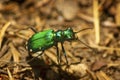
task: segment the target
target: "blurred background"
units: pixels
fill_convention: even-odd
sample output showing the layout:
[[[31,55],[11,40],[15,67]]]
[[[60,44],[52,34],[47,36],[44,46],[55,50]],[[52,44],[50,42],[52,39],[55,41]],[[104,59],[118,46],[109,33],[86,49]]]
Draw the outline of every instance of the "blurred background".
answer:
[[[118,0],[62,0],[0,0],[0,80],[120,80],[120,43],[120,1]],[[60,30],[64,30],[70,27],[76,32],[82,29],[89,28],[94,28],[88,30],[82,31],[76,34],[79,40],[85,43],[93,49],[89,48],[83,44],[79,41],[72,41],[70,42],[66,41],[63,43],[67,56],[68,61],[69,63],[69,67],[66,63],[64,55],[63,56],[61,45],[59,45],[59,51],[61,55],[61,63],[59,66],[57,60],[56,47],[53,46],[49,49],[45,50],[44,54],[38,57],[33,59],[28,53],[26,48],[26,43],[31,36],[35,33],[29,28],[32,27],[38,32],[49,29],[56,30],[54,31]]]

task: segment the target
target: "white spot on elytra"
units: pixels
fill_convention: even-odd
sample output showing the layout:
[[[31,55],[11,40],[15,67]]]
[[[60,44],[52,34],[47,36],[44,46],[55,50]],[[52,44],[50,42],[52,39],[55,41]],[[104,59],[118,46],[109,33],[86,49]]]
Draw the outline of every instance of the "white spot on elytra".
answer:
[[[30,49],[30,52],[32,52],[32,49]]]

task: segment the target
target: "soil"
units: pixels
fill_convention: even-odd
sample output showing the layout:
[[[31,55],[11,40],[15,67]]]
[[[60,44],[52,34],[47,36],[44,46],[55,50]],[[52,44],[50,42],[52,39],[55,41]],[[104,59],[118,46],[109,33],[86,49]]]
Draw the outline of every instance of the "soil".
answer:
[[[0,80],[120,80],[120,42],[120,0],[108,0],[110,1],[104,0],[0,0]],[[55,31],[61,30],[65,30],[69,28],[72,28],[74,32],[76,39],[68,41],[69,40],[63,40],[63,46],[65,50],[68,62],[66,63],[65,53],[61,46],[62,46],[60,42],[58,44],[58,49],[60,57],[59,56],[60,64],[58,61],[57,49],[55,45],[45,50],[41,56],[33,57],[26,47],[26,44],[33,34],[37,34],[35,33],[50,29]],[[37,52],[32,54],[37,54],[41,51]],[[79,31],[83,29],[87,30]],[[48,43],[44,44],[48,46]]]

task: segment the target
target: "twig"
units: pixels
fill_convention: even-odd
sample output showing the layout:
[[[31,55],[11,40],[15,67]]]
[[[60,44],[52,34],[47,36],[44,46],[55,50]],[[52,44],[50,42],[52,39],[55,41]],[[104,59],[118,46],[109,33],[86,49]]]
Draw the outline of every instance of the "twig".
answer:
[[[120,26],[120,1],[117,5],[115,18],[116,20],[116,24]]]
[[[8,77],[9,75],[9,80],[14,80],[12,75],[9,69],[7,67]]]
[[[7,22],[3,27],[0,32],[0,50],[1,48],[2,43],[5,33],[6,30],[10,24],[10,22]]]
[[[100,40],[100,31],[99,18],[99,14],[98,7],[99,9],[98,4],[98,0],[93,0],[93,9],[94,21],[95,33],[96,43],[99,44]]]

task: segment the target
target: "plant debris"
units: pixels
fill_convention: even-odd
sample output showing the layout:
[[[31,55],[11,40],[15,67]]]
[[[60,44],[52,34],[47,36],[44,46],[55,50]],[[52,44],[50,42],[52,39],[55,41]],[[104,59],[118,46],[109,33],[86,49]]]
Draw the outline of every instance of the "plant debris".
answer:
[[[104,0],[0,0],[0,80],[120,80],[120,43],[120,1],[118,0],[108,0],[110,1]],[[26,44],[28,40],[34,33],[31,29],[31,27],[35,29],[38,32],[43,30],[52,29],[56,31],[59,30],[64,30],[70,27],[76,32],[82,29],[89,28],[93,28],[90,30],[82,31],[76,35],[79,39],[91,47],[88,47],[79,41],[72,41],[70,42],[66,41],[63,43],[66,52],[68,61],[68,66],[62,53],[62,49],[60,44],[58,44],[59,50],[61,57],[61,62],[62,63],[58,64],[57,59],[56,49],[54,46],[44,51],[43,55],[33,58],[28,52],[26,48]]]

